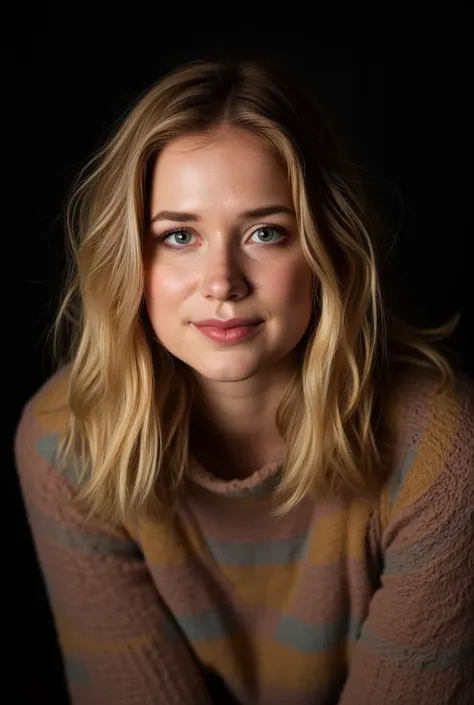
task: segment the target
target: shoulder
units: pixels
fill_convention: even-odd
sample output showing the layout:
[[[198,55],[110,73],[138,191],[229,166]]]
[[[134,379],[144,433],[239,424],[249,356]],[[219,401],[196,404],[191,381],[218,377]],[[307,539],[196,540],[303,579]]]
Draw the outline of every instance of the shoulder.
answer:
[[[468,507],[474,491],[474,381],[464,372],[456,370],[454,384],[445,390],[440,390],[440,377],[436,372],[409,367],[402,370],[394,381],[389,404],[390,425],[393,430],[393,471],[381,499],[381,518],[384,525],[415,507],[421,512],[424,502],[434,505],[443,513],[452,510],[459,504]]]
[[[48,379],[41,387],[25,404],[15,431],[14,442],[14,450],[17,467],[20,474],[27,468],[36,464],[31,461],[40,457],[49,463],[53,463],[55,453],[62,438],[66,435],[69,425],[69,410],[68,397],[70,368],[66,365]]]
[[[389,404],[389,412],[394,425],[400,430],[411,431],[415,442],[427,427],[427,422],[436,419],[441,426],[439,430],[448,430],[451,423],[463,413],[472,420],[474,397],[474,381],[465,372],[458,370],[454,372],[454,383],[444,390],[440,389],[440,375],[437,371],[411,366],[403,366],[393,377],[390,393]]]
[[[68,400],[70,367],[66,365],[45,381],[39,389],[24,405],[18,427],[22,430],[28,422],[33,422],[42,430],[47,433],[56,433],[63,436],[68,427],[69,419],[69,409]]]
[[[75,551],[87,551],[88,555],[102,556],[130,550],[121,543],[116,543],[117,538],[130,540],[128,534],[122,526],[111,526],[87,511],[76,499],[84,476],[80,462],[77,458],[58,461],[58,450],[69,429],[70,415],[69,396],[70,366],[65,366],[47,380],[41,387],[25,404],[15,434],[14,445],[15,465],[28,517],[36,539],[46,545],[58,546]],[[109,536],[113,536],[112,543],[107,542]]]

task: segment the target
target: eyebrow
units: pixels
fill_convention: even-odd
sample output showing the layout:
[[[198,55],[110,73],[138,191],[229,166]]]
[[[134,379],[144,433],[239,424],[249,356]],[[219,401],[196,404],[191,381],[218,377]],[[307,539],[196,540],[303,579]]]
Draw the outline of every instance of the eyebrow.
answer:
[[[280,213],[286,213],[294,216],[295,212],[293,208],[283,205],[276,204],[276,205],[264,206],[253,209],[245,210],[237,216],[242,219],[257,218],[261,218]],[[167,220],[180,222],[198,221],[202,219],[197,215],[192,213],[167,210],[161,210],[151,218],[150,224],[159,220]]]

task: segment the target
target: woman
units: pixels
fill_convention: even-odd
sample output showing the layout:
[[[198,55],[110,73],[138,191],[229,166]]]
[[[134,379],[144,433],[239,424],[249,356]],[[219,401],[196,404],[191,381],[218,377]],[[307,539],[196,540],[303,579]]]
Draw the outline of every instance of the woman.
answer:
[[[455,370],[432,342],[454,330],[451,323],[436,331],[417,331],[392,315],[381,291],[377,235],[355,175],[322,115],[289,80],[260,61],[195,62],[173,71],[142,96],[81,178],[71,201],[68,220],[74,267],[57,325],[72,321],[74,336],[69,358],[26,406],[16,434],[17,465],[37,551],[50,596],[73,704],[162,704],[239,703],[243,705],[468,704],[473,693],[474,592],[473,543],[474,385],[464,373]]]

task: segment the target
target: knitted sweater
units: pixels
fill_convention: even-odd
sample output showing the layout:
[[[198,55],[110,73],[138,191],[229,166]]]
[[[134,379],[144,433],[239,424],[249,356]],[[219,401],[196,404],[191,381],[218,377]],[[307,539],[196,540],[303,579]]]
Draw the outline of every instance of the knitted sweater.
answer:
[[[420,370],[406,374],[390,395],[395,449],[392,476],[377,499],[306,499],[282,518],[271,517],[271,494],[282,468],[278,463],[263,468],[245,480],[221,481],[193,462],[193,479],[174,519],[146,521],[140,527],[126,526],[113,530],[98,519],[86,520],[72,500],[75,480],[72,470],[59,473],[54,459],[58,442],[66,427],[67,372],[57,373],[26,405],[16,434],[15,453],[24,499],[64,658],[66,675],[73,705],[203,705],[233,703],[256,705],[467,705],[474,700],[474,382],[458,371],[456,389],[448,395],[436,394],[433,374]]]

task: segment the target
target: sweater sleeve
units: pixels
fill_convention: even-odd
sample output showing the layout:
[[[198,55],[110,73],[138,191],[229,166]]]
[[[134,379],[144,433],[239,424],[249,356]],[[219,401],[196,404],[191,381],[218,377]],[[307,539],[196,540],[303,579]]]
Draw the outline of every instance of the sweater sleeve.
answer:
[[[87,522],[72,501],[73,489],[67,474],[59,473],[54,464],[54,458],[57,435],[50,430],[45,433],[31,402],[25,408],[15,436],[15,455],[20,484],[37,554],[51,605],[62,653],[71,702],[76,705],[210,705],[210,700],[197,665],[185,643],[173,627],[138,547],[124,529],[112,530],[96,519]]]
[[[472,381],[463,376],[464,383],[448,396],[436,395],[430,387],[420,388],[413,393],[404,413],[402,446],[396,472],[383,495],[378,516],[383,563],[380,588],[374,594],[358,640],[353,648],[349,674],[339,702],[344,705],[467,705],[474,702],[474,395]]]

